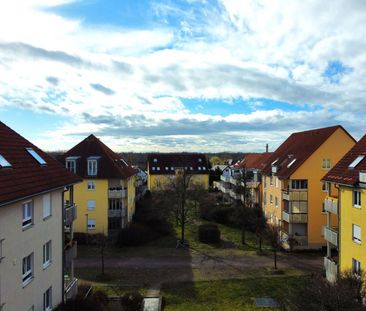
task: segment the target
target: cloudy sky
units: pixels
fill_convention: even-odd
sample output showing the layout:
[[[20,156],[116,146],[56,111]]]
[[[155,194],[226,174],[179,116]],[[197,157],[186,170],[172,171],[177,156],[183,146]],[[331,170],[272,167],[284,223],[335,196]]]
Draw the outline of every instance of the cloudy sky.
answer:
[[[0,3],[0,120],[45,150],[68,149],[92,132],[116,151],[263,151],[267,142],[273,151],[291,132],[337,124],[341,124],[358,140],[366,131],[366,1],[360,0],[329,1],[203,0],[13,0]]]

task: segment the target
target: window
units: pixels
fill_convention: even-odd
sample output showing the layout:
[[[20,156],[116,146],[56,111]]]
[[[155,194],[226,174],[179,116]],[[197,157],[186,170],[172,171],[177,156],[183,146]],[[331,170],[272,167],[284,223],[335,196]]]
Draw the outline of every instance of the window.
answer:
[[[90,210],[95,210],[96,206],[96,201],[94,200],[88,200],[87,203],[87,209]]]
[[[198,162],[202,162],[202,159],[200,158],[198,158]]]
[[[33,277],[33,254],[31,254],[23,258],[22,265],[22,278],[23,286],[24,286],[30,283]]]
[[[174,167],[171,167],[171,171],[174,171]]]
[[[271,174],[270,179],[270,185],[273,186],[273,177]]]
[[[206,170],[206,167],[204,166],[203,165],[202,170]]]
[[[265,206],[267,203],[266,191],[265,193],[264,191],[263,198],[263,202]]]
[[[353,224],[352,226],[353,240],[355,242],[359,244],[361,243],[361,227],[357,225]]]
[[[43,245],[43,268],[45,268],[50,265],[51,261],[51,241],[49,241]]]
[[[109,201],[109,210],[121,210],[122,208],[122,200],[116,199],[112,199],[110,200]]]
[[[90,159],[87,161],[88,165],[88,175],[91,176],[96,176],[97,174],[97,160],[95,159]]]
[[[95,181],[88,181],[87,188],[89,190],[95,190],[96,188]]]
[[[94,230],[96,227],[96,219],[88,219],[88,225],[87,223],[88,229]]]
[[[330,169],[331,167],[331,163],[330,159],[323,159],[322,162],[322,169]]]
[[[39,164],[44,165],[46,164],[46,161],[39,156],[32,148],[26,148],[27,151]]]
[[[277,177],[275,177],[275,187],[278,188],[278,181],[279,181]]]
[[[160,167],[155,168],[158,170],[156,171],[160,171]]]
[[[3,168],[11,167],[12,166],[1,154],[0,156],[0,167]]]
[[[157,160],[156,157],[155,159],[154,157],[153,162],[155,162],[156,164]]]
[[[152,170],[155,171],[155,167],[152,167]]]
[[[324,181],[322,181],[322,191],[325,192],[329,192],[329,183]]]
[[[325,207],[325,203],[322,203],[322,213],[326,213]]]
[[[353,193],[353,206],[356,207],[360,208],[361,206],[361,191],[357,190],[354,190]]]
[[[199,172],[201,169],[200,165],[198,168]]]
[[[28,201],[28,202],[23,203],[22,207],[23,211],[23,220],[22,222],[23,228],[31,225],[33,221],[32,217],[33,213],[33,205],[32,201]]]
[[[267,184],[266,176],[264,176],[263,179],[263,187],[266,188]]]
[[[363,155],[361,155],[357,157],[348,167],[348,169],[353,169],[366,157]]]
[[[193,171],[193,167],[190,167],[190,170]],[[200,167],[199,168],[200,170]]]
[[[43,296],[43,311],[51,311],[52,309],[52,287],[48,288],[50,289],[47,289]]]
[[[352,269],[353,273],[358,274],[362,273],[361,272],[361,263],[357,260],[353,258],[352,259]]]
[[[169,169],[169,167],[165,167],[165,170],[168,171]]]
[[[74,173],[76,173],[76,160],[70,160],[66,159],[66,168],[70,171]]]
[[[291,189],[307,189],[308,187],[308,185],[307,180],[291,180]]]
[[[275,207],[278,207],[278,198],[276,195],[275,200]]]
[[[274,195],[270,194],[270,204],[273,204],[273,196]]]
[[[44,195],[43,196],[43,219],[47,219],[46,218],[51,216],[51,194],[49,193]]]

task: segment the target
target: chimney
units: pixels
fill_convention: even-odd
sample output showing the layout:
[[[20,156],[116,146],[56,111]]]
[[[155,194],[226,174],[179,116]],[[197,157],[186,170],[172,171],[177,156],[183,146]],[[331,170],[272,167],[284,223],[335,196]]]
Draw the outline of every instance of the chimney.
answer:
[[[268,144],[266,144],[266,153],[268,153]]]

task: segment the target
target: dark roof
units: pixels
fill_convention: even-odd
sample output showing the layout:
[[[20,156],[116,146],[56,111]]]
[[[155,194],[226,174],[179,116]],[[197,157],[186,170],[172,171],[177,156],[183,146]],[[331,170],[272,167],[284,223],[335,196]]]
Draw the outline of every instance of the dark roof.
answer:
[[[265,166],[266,162],[268,159],[272,154],[271,152],[267,152],[265,153],[260,153],[248,154],[240,161],[236,164],[235,163],[234,168],[240,168],[255,169],[262,170]]]
[[[323,180],[336,183],[348,185],[355,185],[359,183],[359,171],[366,171],[366,135],[365,135],[352,147],[348,153],[346,153],[342,159],[324,176]],[[349,168],[350,164],[359,156],[365,156],[353,169]]]
[[[289,136],[268,159],[263,171],[265,175],[270,175],[272,170],[272,163],[276,160],[277,172],[277,176],[282,179],[287,179],[326,141],[337,129],[341,129],[353,139],[351,135],[341,126],[335,126],[324,128],[294,133]],[[293,163],[288,168],[288,166],[292,161]]]
[[[207,158],[205,155],[196,153],[157,153],[155,154],[149,154],[147,160],[148,169],[150,174],[154,175],[154,174],[158,175],[175,174],[175,168],[186,167],[189,174],[209,174],[209,163]],[[156,159],[156,162],[153,160]]]
[[[11,202],[19,200],[52,190],[56,189],[79,182],[80,178],[68,171],[57,161],[1,122],[0,123],[0,155],[10,163],[12,167],[2,167],[0,163],[0,205],[4,205]],[[32,148],[47,164],[42,165],[30,155],[26,148]]]
[[[65,165],[67,157],[78,157],[76,161],[76,174],[83,178],[94,179],[124,179],[136,174],[136,170],[129,165],[122,157],[114,152],[97,138],[93,135],[90,135],[78,144],[58,158]],[[89,157],[96,157],[98,160],[97,176],[89,176],[87,173],[87,161]]]

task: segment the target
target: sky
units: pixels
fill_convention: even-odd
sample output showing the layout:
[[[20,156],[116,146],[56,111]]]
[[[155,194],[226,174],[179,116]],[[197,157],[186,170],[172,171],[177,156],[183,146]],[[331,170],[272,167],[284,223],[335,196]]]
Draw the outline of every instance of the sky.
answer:
[[[160,152],[186,151],[203,152],[231,151],[236,152],[262,152],[267,142],[272,152],[293,132],[340,124],[357,139],[366,133],[366,0],[301,1],[275,0],[164,0],[14,0],[0,2],[0,120],[44,150],[68,150],[90,134],[94,134],[115,151]]]

